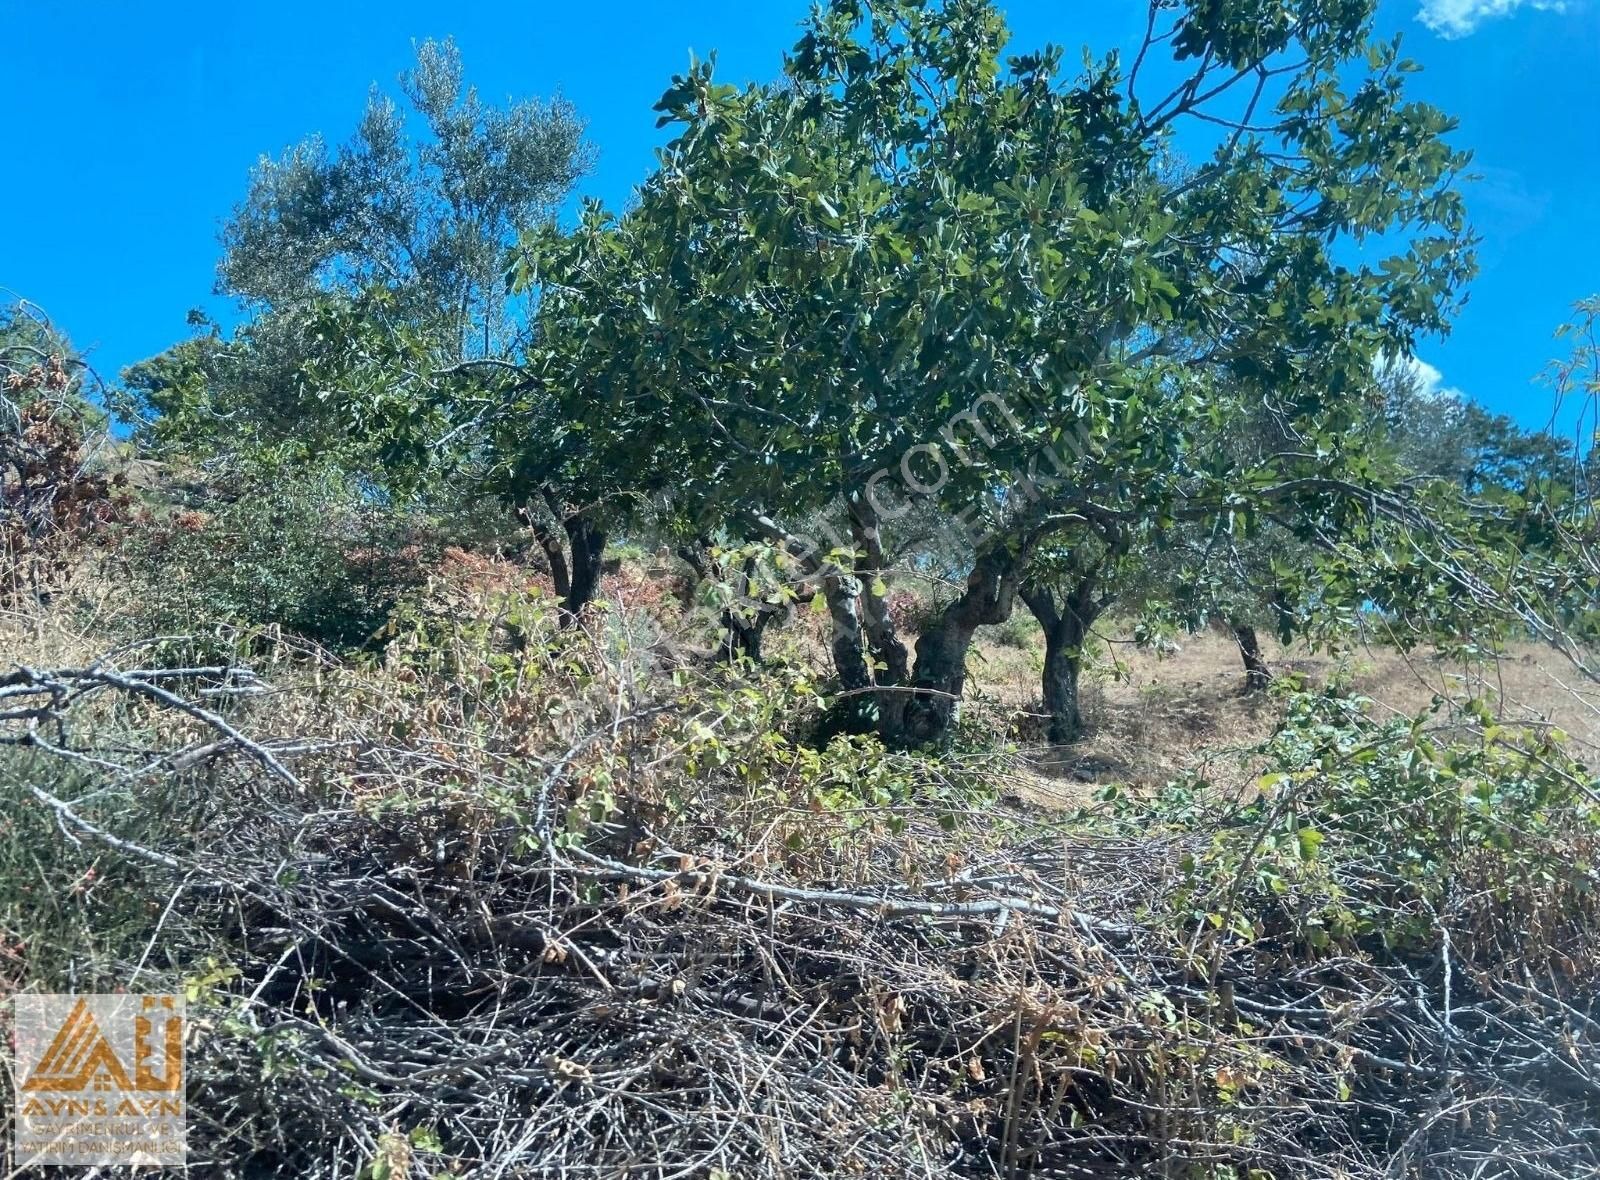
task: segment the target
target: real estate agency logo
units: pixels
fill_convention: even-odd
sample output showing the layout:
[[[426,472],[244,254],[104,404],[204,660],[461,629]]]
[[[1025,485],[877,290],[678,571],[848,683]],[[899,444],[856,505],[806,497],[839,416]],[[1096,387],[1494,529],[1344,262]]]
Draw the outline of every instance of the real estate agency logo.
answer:
[[[15,1076],[18,1080],[12,1121],[14,1158],[17,1166],[49,1165],[180,1164],[185,1163],[184,1000],[174,995],[83,994],[14,996]]]

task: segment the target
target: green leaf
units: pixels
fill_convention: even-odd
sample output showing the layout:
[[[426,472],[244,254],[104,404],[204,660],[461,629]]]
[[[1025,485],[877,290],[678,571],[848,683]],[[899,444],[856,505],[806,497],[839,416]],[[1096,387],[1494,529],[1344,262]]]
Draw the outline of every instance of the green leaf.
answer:
[[[1319,851],[1326,838],[1322,833],[1314,829],[1301,827],[1296,833],[1300,858],[1308,862],[1316,859]]]

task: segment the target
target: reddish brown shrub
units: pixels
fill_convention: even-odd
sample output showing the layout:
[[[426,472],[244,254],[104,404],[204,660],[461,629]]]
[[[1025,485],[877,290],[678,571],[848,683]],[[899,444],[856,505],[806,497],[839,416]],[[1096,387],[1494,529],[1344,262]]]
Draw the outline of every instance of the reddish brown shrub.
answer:
[[[23,404],[17,414],[17,429],[0,434],[0,595],[15,594],[24,583],[37,587],[64,572],[77,548],[115,522],[126,519],[133,506],[125,477],[87,470],[82,419],[70,407],[53,398],[42,398]],[[61,389],[63,369],[46,365],[5,377],[8,392]]]

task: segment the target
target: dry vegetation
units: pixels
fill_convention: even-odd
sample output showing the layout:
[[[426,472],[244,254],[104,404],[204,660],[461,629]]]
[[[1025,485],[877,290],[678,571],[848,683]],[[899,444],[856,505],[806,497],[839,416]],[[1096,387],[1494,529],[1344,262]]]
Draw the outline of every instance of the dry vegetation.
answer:
[[[820,2],[773,82],[734,88],[697,60],[653,109],[672,141],[616,218],[573,189],[593,158],[579,115],[560,100],[487,104],[449,41],[420,43],[397,105],[376,88],[351,142],[314,137],[258,166],[222,234],[217,291],[241,303],[235,326],[208,323],[106,386],[36,306],[0,308],[0,992],[182,992],[188,1003],[188,1173],[208,1177],[1063,1180],[1563,1180],[1600,1174],[1600,677],[1593,450],[1438,394],[1414,351],[1448,327],[1476,267],[1452,117],[1409,96],[1398,43],[1376,42],[1372,3],[1152,0],[1134,56],[1018,55],[989,0]],[[1600,405],[1600,301],[1576,306],[1572,358],[1551,370],[1559,397]],[[1323,645],[1261,649],[1258,630]]]
[[[1036,629],[1027,630],[1025,647],[980,639],[974,662],[974,685],[989,714],[1018,740],[1041,779],[1029,783],[1025,795],[1045,806],[1077,806],[1092,792],[1092,784],[1118,783],[1148,791],[1199,767],[1225,776],[1234,756],[1268,738],[1282,716],[1282,689],[1337,687],[1370,700],[1375,717],[1413,717],[1428,710],[1435,700],[1486,699],[1500,722],[1519,725],[1554,725],[1570,736],[1585,761],[1600,755],[1600,692],[1559,653],[1535,643],[1516,643],[1499,655],[1468,659],[1431,649],[1403,652],[1373,636],[1355,639],[1332,654],[1262,641],[1274,673],[1282,682],[1278,695],[1247,694],[1238,649],[1231,637],[1212,630],[1184,638],[1175,653],[1135,645],[1127,628],[1102,628],[1098,656],[1085,672],[1084,712],[1089,731],[1081,744],[1054,748],[1039,744],[1038,670],[1043,646]]]
[[[1568,1177],[1592,1173],[1600,1148],[1600,1060],[1592,783],[1536,730],[1469,739],[1449,712],[1388,731],[1339,694],[1239,699],[1239,674],[1221,640],[1201,635],[1164,660],[1118,647],[1123,679],[1101,670],[1085,747],[1055,754],[999,740],[1020,724],[1029,649],[989,637],[975,665],[983,694],[945,758],[888,753],[871,740],[807,746],[816,689],[782,654],[765,673],[666,664],[651,638],[675,616],[671,588],[631,564],[606,580],[607,607],[565,631],[546,591],[508,564],[457,553],[397,612],[380,658],[349,663],[280,636],[229,634],[240,660],[208,665],[190,641],[112,645],[119,597],[87,573],[41,605],[7,611],[0,688],[4,985],[183,987],[193,1006],[191,1161],[208,1176],[773,1176]],[[1364,647],[1334,661],[1276,652],[1275,670],[1354,684],[1406,718],[1457,673],[1442,664]],[[1559,667],[1530,649],[1474,673],[1505,686],[1506,699],[1593,741],[1583,700],[1550,690]],[[1505,795],[1490,809],[1463,807],[1490,780]],[[1098,785],[1137,787],[1079,810]],[[815,642],[802,626],[779,633],[799,648]]]

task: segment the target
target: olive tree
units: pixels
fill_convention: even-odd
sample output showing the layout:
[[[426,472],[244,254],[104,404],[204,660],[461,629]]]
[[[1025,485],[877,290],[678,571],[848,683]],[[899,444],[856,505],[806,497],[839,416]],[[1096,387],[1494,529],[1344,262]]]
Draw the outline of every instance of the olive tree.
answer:
[[[275,158],[263,158],[251,176],[248,193],[225,225],[217,288],[252,308],[282,312],[304,306],[328,290],[382,288],[392,296],[391,315],[430,327],[458,359],[508,355],[526,326],[526,309],[517,308],[504,280],[509,250],[518,233],[552,216],[589,163],[582,121],[568,102],[521,100],[502,107],[488,103],[465,81],[459,52],[449,40],[420,44],[415,67],[400,76],[401,91],[420,127],[411,126],[399,105],[374,87],[352,140],[333,151],[314,135]]]
[[[307,455],[345,452],[381,477],[382,461],[365,445],[382,434],[365,426],[352,431],[340,381],[401,356],[421,371],[390,371],[387,379],[420,380],[451,366],[511,364],[525,343],[530,310],[505,279],[518,234],[551,218],[591,160],[582,121],[568,102],[528,99],[495,106],[465,83],[460,53],[449,40],[420,44],[415,66],[399,78],[405,108],[374,86],[353,137],[335,148],[314,134],[275,157],[263,157],[250,176],[247,194],[224,224],[216,290],[241,302],[245,323],[231,338],[201,318],[199,335],[128,371],[120,409],[138,424],[143,441],[162,451],[202,455],[267,447]],[[359,320],[363,330],[351,337],[338,333]]]
[[[1341,643],[1375,617],[1407,642],[1450,638],[1476,626],[1494,627],[1493,612],[1478,611],[1448,567],[1426,579],[1455,603],[1410,597],[1411,582],[1394,583],[1390,553],[1377,549],[1364,559],[1328,563],[1339,529],[1325,534],[1273,506],[1245,521],[1219,516],[1175,521],[1158,532],[1137,538],[1119,529],[1083,529],[1056,539],[1038,558],[1021,594],[1046,635],[1041,687],[1052,742],[1070,742],[1082,735],[1077,686],[1084,644],[1098,621],[1114,607],[1139,614],[1134,636],[1141,642],[1157,641],[1173,631],[1219,630],[1231,638],[1240,653],[1245,694],[1262,693],[1273,680],[1260,637],[1263,631],[1286,643],[1299,637],[1315,647]],[[1572,486],[1571,446],[1543,431],[1527,431],[1469,401],[1429,394],[1406,376],[1407,366],[1388,366],[1373,389],[1366,420],[1357,425],[1369,479],[1375,486],[1405,491],[1413,499],[1430,482],[1458,501],[1433,509],[1434,523],[1459,520],[1468,512],[1500,515],[1518,503],[1528,519],[1514,529],[1520,549],[1537,543],[1537,513],[1549,509],[1552,487]],[[1230,423],[1209,445],[1229,451],[1242,469],[1254,466],[1295,441],[1278,435],[1271,417]],[[1429,541],[1423,560],[1445,547]],[[1393,537],[1416,547],[1424,536]]]

